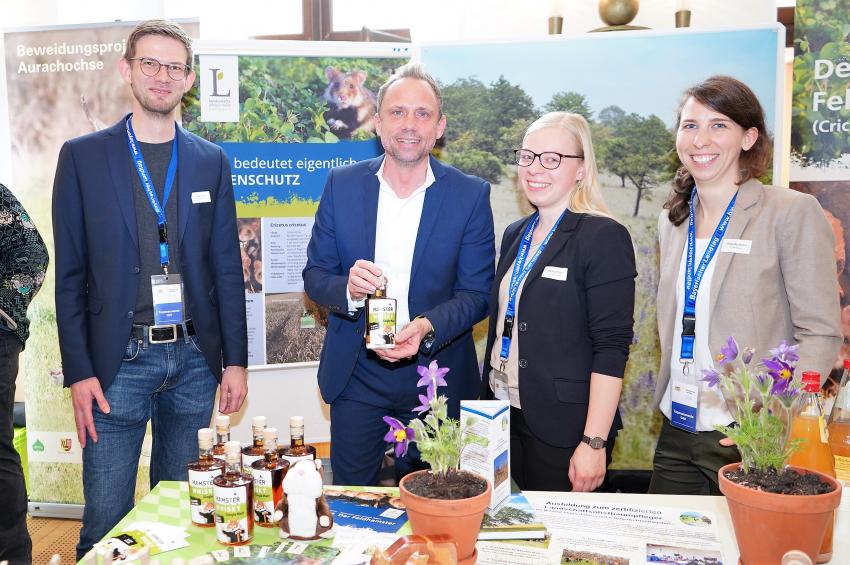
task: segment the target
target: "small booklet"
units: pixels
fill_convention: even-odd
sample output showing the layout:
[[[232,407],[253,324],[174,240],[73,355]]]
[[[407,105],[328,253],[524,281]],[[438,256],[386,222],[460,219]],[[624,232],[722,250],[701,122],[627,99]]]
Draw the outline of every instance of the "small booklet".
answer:
[[[342,526],[362,528],[381,533],[396,533],[408,522],[407,513],[399,497],[397,489],[382,487],[369,487],[365,489],[358,487],[325,487],[324,494],[334,519],[335,526]]]
[[[543,539],[546,535],[546,529],[544,525],[536,515],[532,506],[522,492],[515,492],[494,510],[489,511],[485,514],[478,537],[479,540],[537,539]]]

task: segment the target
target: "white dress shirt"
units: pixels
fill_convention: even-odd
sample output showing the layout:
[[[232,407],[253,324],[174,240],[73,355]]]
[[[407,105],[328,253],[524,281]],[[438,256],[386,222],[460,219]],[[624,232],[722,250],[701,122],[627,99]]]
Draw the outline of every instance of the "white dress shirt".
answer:
[[[683,374],[683,367],[679,360],[679,353],[681,349],[682,319],[684,308],[684,276],[686,268],[687,244],[683,249],[676,289],[677,319],[674,331],[672,353],[670,361],[671,379],[659,406],[662,413],[670,420],[671,414],[671,390],[673,379],[678,378],[699,386],[698,412],[696,426],[697,431],[715,431],[715,425],[728,425],[734,421],[719,387],[709,387],[707,383],[702,381],[702,370],[714,367],[712,353],[709,346],[710,291],[717,259],[716,255],[707,266],[701,281],[696,301],[695,315],[696,320],[693,364],[690,368],[688,377]],[[696,239],[694,256],[697,262],[702,259],[710,239]]]
[[[429,162],[424,182],[406,198],[399,198],[383,176],[385,159],[376,174],[380,184],[376,223],[374,264],[382,270],[387,280],[386,296],[397,300],[397,311],[396,318],[398,330],[402,328],[411,321],[408,302],[413,255],[425,198],[426,189],[434,183],[435,178]],[[348,294],[348,308],[352,313],[365,304],[365,300],[355,301]]]

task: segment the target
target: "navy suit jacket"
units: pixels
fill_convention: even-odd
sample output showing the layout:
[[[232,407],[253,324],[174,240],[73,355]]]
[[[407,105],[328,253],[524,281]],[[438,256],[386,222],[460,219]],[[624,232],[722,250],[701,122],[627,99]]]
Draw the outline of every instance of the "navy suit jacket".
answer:
[[[486,316],[495,260],[493,221],[489,199],[490,185],[482,179],[465,174],[432,158],[430,162],[436,181],[427,189],[413,255],[408,303],[411,318],[423,314],[433,325],[437,339],[429,350],[420,349],[419,362],[426,365],[431,357],[453,370],[447,377],[449,399],[455,406],[459,399],[477,398],[480,377],[471,328]],[[377,176],[383,157],[331,170],[316,215],[303,276],[306,293],[316,302],[328,308],[330,316],[318,373],[319,386],[324,400],[331,404],[348,384],[364,342],[362,308],[349,316],[346,290],[349,270],[357,259],[374,260],[379,183]]]
[[[120,367],[130,336],[139,284],[150,284],[150,280],[141,280],[138,233],[134,204],[133,170],[125,130],[125,118],[110,128],[66,142],[60,151],[53,192],[53,219],[55,250],[57,325],[66,386],[95,375],[106,391]],[[179,220],[178,225],[185,299],[204,355],[213,375],[220,380],[223,365],[247,366],[247,330],[243,283],[230,169],[226,155],[219,147],[177,127],[178,158],[177,191]],[[191,193],[209,191],[210,202],[192,203]]]

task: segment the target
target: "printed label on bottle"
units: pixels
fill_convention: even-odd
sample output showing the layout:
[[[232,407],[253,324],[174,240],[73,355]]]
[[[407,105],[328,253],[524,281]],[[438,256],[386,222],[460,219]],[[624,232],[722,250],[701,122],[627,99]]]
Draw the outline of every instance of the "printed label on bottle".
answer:
[[[290,467],[299,461],[304,460],[314,460],[313,454],[302,455],[304,456],[296,456],[283,454],[282,458],[290,463]]]
[[[213,482],[214,478],[220,475],[222,470],[219,468],[213,471],[202,471],[188,470],[189,486],[190,510],[192,522],[199,525],[206,526],[212,526],[214,522],[215,509],[213,493]]]
[[[252,466],[253,462],[264,459],[264,455],[252,455],[242,454],[242,461],[243,473],[253,477],[253,471]]]
[[[367,324],[368,334],[367,348],[386,348],[394,345],[394,341],[396,330],[396,303],[395,299],[370,299],[368,303],[368,320]]]
[[[259,524],[269,524],[273,522],[273,518],[275,507],[273,488],[273,478],[271,470],[263,469],[253,469],[254,487],[254,514],[255,522]]]
[[[845,483],[850,488],[850,456],[844,456],[834,455],[835,463],[835,468],[836,478]]]
[[[248,487],[242,486],[233,488],[214,486],[215,521],[216,525],[216,537],[219,542],[227,544],[239,544],[252,539],[252,532],[249,526],[248,505],[249,500]]]

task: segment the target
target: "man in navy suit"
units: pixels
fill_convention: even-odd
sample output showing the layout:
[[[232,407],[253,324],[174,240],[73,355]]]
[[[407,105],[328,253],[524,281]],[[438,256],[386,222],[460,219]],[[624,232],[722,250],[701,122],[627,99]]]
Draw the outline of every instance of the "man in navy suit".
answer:
[[[385,156],[330,171],[316,217],[303,274],[306,294],[331,311],[318,374],[321,395],[331,405],[331,460],[335,484],[369,485],[377,482],[386,445],[383,438],[389,428],[382,418],[389,415],[405,423],[418,415],[412,411],[419,403],[416,365],[428,365],[433,359],[451,370],[439,392],[449,397],[449,414],[457,419],[460,399],[477,398],[480,379],[471,327],[485,317],[494,269],[494,235],[488,183],[428,157],[446,125],[438,85],[416,64],[402,66],[379,90],[374,124],[385,151]],[[397,299],[397,331],[394,349],[367,350],[364,341],[364,299],[385,281],[387,296]],[[414,449],[395,463],[397,478],[422,465]]]
[[[196,431],[210,423],[216,391],[220,387],[220,412],[237,412],[247,392],[247,337],[243,282],[230,169],[223,150],[185,131],[175,124],[176,108],[193,83],[191,40],[182,28],[170,22],[155,20],[139,24],[131,34],[119,69],[133,96],[132,113],[110,128],[66,142],[59,156],[53,195],[57,319],[65,385],[70,387],[79,441],[83,448],[84,516],[77,556],[81,557],[132,508],[139,456],[148,420],[152,423],[153,445],[150,469],[151,488],[160,480],[187,480],[186,464],[197,457]]]

